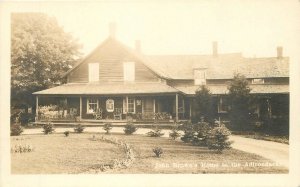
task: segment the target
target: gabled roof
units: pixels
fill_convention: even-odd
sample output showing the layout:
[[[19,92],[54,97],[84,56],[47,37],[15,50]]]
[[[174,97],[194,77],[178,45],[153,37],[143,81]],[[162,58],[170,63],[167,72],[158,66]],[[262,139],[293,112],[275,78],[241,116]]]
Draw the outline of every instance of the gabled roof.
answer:
[[[241,53],[218,54],[217,56],[209,55],[143,55],[128,47],[114,38],[109,37],[94,49],[91,53],[74,65],[75,66],[63,75],[64,77],[74,70],[94,53],[103,47],[109,42],[114,42],[135,58],[142,62],[147,68],[160,77],[167,79],[194,79],[194,69],[201,68],[206,69],[206,79],[232,79],[235,73],[239,73],[249,78],[283,77],[289,77],[289,58],[285,57],[279,59],[275,57],[265,58],[244,58]]]
[[[158,94],[175,93],[179,93],[180,91],[172,87],[162,83],[156,82],[152,83],[148,82],[138,82],[130,83],[116,82],[111,83],[72,83],[66,84],[48,89],[39,91],[32,94],[39,95],[106,95],[137,94]]]
[[[114,38],[110,37],[109,37],[100,44],[90,53],[87,56],[80,60],[69,70],[61,77],[64,77],[68,75],[68,74],[76,69],[82,64],[97,51],[104,47],[109,42],[114,42],[130,54],[135,58],[139,60],[152,72],[160,77],[168,79],[168,77],[163,74],[155,69],[148,65],[147,60],[142,54],[138,53],[134,50],[128,47],[119,41]]]

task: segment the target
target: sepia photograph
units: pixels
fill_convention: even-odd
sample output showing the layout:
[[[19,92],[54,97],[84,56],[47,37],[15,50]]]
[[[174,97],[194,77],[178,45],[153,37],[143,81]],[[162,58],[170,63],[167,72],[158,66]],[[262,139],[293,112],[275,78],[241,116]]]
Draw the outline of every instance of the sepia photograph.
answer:
[[[299,77],[299,30],[300,1],[234,1],[226,2],[200,1],[106,1],[18,2],[1,4],[2,15],[6,15],[1,34],[5,30],[7,43],[0,52],[8,52],[6,62],[1,58],[2,76],[8,75],[3,87],[8,91],[1,93],[5,112],[5,137],[1,136],[2,144],[7,153],[1,151],[1,155],[7,155],[7,175],[15,177],[52,175],[76,178],[83,175],[99,177],[112,176],[126,176],[134,174],[144,174],[162,177],[172,174],[179,177],[183,174],[192,174],[191,177],[236,174],[245,174],[249,175],[272,174],[274,181],[277,176],[292,177],[296,171],[293,167],[300,161],[292,156],[290,145],[300,144],[291,137],[296,134],[297,118],[291,118],[294,109],[290,97],[295,89],[290,83]],[[191,183],[175,182],[173,177],[173,186],[195,186]],[[143,184],[150,187],[162,185],[157,182]],[[300,185],[295,179],[291,181],[290,186]],[[10,184],[4,182],[2,186],[17,186]]]

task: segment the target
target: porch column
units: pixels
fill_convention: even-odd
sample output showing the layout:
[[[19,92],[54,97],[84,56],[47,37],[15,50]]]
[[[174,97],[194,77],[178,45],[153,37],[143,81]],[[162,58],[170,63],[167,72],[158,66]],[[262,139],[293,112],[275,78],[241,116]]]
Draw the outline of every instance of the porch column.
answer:
[[[128,96],[126,96],[126,115],[128,112]]]
[[[82,97],[80,95],[80,114],[79,119],[81,122],[82,118]]]
[[[39,103],[38,105],[39,99],[38,95],[37,97],[36,95],[36,120],[38,120],[38,107]]]
[[[189,115],[191,121],[192,118],[192,99],[190,99],[189,106]]]
[[[155,110],[156,102],[156,101],[153,97],[153,112],[155,113],[156,112]]]
[[[175,110],[176,116],[175,121],[178,122],[178,94],[176,94],[175,101]]]

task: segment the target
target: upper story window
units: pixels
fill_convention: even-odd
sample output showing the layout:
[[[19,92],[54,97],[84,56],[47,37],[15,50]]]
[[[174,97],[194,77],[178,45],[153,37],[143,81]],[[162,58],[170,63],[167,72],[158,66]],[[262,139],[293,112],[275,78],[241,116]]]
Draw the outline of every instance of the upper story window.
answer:
[[[133,62],[124,62],[123,65],[123,69],[124,81],[134,81],[135,79],[135,63]]]
[[[99,63],[89,63],[88,65],[89,81],[90,82],[100,81],[99,80]]]
[[[259,78],[257,79],[252,79],[252,84],[264,84],[264,79]]]
[[[206,71],[202,69],[195,69],[194,72],[194,84],[197,85],[206,85]]]

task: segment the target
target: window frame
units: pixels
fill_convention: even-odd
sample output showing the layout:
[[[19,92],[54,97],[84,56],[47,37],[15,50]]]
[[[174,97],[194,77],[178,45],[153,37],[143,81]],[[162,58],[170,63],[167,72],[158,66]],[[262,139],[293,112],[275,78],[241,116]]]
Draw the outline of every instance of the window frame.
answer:
[[[135,114],[136,112],[136,98],[134,97],[126,97],[124,98],[123,99],[123,114]],[[134,101],[132,102],[134,103],[130,103],[133,104],[133,111],[131,112],[129,112],[129,99]]]
[[[96,103],[96,110],[99,109],[99,99],[97,98],[87,98],[87,109],[86,113],[89,114],[93,114],[97,111],[91,112],[90,112],[89,108],[90,104],[91,104],[95,105]],[[96,102],[92,103],[90,103],[90,100],[96,100]]]
[[[135,62],[133,61],[125,61],[127,62],[123,62],[123,81],[126,82],[134,82],[135,80],[135,74],[136,76],[135,72],[136,74]],[[130,69],[126,69],[131,66],[127,64],[131,64],[133,69],[128,70]],[[131,74],[132,72],[132,76]]]
[[[99,73],[100,75],[99,68],[99,63],[95,62],[97,63],[88,63],[88,81],[91,82],[95,82],[99,81],[100,76]],[[95,67],[92,66],[97,66]]]
[[[200,86],[201,85],[206,85],[206,70],[204,69],[194,69],[194,85]],[[197,73],[201,73],[202,74],[203,72],[203,77],[205,78],[196,78]]]
[[[220,97],[218,101],[218,113],[228,113],[229,111],[229,104],[228,106],[224,106],[223,99],[226,99],[224,97]],[[228,110],[225,109],[226,107],[227,109]]]
[[[252,78],[251,84],[265,84],[265,80],[262,78],[254,78],[253,80]],[[259,82],[256,82],[256,80],[259,80]]]

